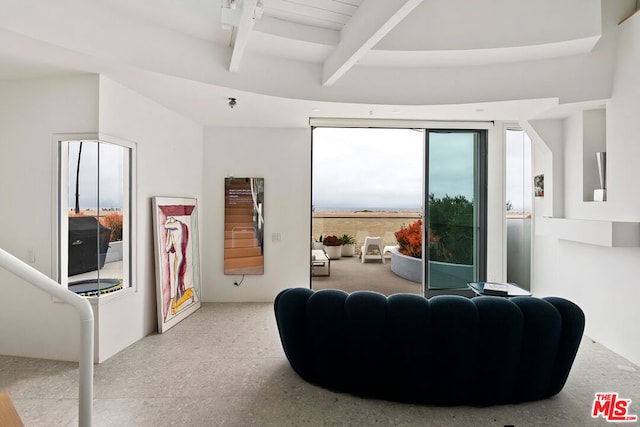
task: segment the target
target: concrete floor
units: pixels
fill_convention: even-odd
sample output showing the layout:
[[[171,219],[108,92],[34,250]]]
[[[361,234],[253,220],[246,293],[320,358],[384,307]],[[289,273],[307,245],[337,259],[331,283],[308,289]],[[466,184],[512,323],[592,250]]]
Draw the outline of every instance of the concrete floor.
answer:
[[[281,348],[271,303],[204,303],[201,309],[162,335],[154,334],[143,339],[101,364],[95,366],[93,426],[441,426],[595,426],[610,425],[603,418],[591,419],[591,410],[595,392],[618,392],[621,398],[632,399],[629,413],[640,414],[640,369],[586,337],[583,341],[571,374],[563,391],[551,399],[523,404],[482,408],[470,407],[433,407],[366,399],[330,391],[309,384],[297,376],[290,367]],[[0,390],[8,390],[25,426],[76,426],[78,417],[78,371],[76,363],[0,356]]]
[[[379,258],[369,255],[365,263],[361,263],[360,257],[344,257],[331,261],[331,276],[320,275],[312,277],[312,289],[317,290],[330,288],[343,290],[350,293],[360,290],[369,290],[379,292],[385,295],[390,295],[396,293],[403,293],[422,294],[421,284],[410,281],[395,275],[391,270],[391,261],[388,257],[383,265]],[[324,274],[327,270],[321,270],[318,272]]]

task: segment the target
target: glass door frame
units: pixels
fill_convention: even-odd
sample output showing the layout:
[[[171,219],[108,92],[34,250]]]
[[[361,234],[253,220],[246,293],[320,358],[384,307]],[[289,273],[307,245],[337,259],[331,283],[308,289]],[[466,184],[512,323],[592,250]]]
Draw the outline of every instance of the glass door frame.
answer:
[[[425,128],[425,143],[423,211],[424,211],[423,232],[423,276],[422,287],[423,295],[428,297],[440,294],[457,294],[468,295],[470,290],[465,287],[446,289],[439,288],[429,289],[429,261],[428,226],[430,222],[429,217],[429,208],[430,181],[429,177],[430,143],[429,136],[433,133],[475,133],[474,142],[474,221],[474,281],[485,281],[487,276],[487,259],[488,195],[488,131],[484,129],[472,128],[468,129],[454,128],[450,129],[442,128]]]

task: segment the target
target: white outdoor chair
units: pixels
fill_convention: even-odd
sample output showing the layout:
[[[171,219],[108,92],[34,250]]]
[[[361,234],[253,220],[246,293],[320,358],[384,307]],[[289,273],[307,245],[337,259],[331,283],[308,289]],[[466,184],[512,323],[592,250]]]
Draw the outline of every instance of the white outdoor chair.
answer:
[[[378,251],[383,264],[385,263],[383,247],[382,238],[380,237],[366,237],[363,245],[361,248],[361,263],[364,263],[366,258],[367,252],[371,249],[376,248]]]
[[[397,245],[390,245],[384,246],[383,253],[386,257],[387,252],[389,252],[389,253],[393,250],[399,248],[399,245],[395,244]]]

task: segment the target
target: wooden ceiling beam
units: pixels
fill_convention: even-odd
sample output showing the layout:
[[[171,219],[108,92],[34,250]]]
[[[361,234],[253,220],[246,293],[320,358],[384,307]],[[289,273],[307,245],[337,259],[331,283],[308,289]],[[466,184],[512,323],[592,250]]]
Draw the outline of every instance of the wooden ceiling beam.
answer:
[[[234,28],[233,47],[229,68],[229,72],[237,72],[239,69],[241,61],[247,46],[250,34],[253,30],[255,23],[258,5],[258,0],[244,0],[242,3],[242,10],[239,19],[238,26]]]
[[[424,0],[364,0],[342,30],[339,44],[329,57],[325,61],[323,65],[322,82],[323,86],[331,86],[350,69],[371,49],[400,22]]]

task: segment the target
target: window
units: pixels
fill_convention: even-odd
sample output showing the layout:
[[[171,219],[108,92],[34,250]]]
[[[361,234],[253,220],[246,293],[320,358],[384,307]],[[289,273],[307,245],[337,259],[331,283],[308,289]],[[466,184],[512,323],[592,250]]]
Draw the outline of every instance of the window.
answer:
[[[58,139],[58,221],[58,279],[62,285],[81,295],[97,297],[132,287],[133,223],[133,169],[135,154],[135,146],[129,143],[86,138],[88,139]]]
[[[532,225],[533,197],[534,191],[532,177],[534,175],[532,165],[532,141],[522,129],[516,128],[509,128],[505,130],[506,175],[506,204],[505,209],[507,229],[507,248],[506,252],[507,268],[507,281],[517,284],[526,290],[530,290],[531,263]]]
[[[429,261],[426,268],[427,288],[431,290],[452,289],[466,289],[466,282],[486,280],[486,196],[487,192],[486,161],[486,131],[474,130],[427,130],[427,149],[426,198],[427,238],[425,246]]]

